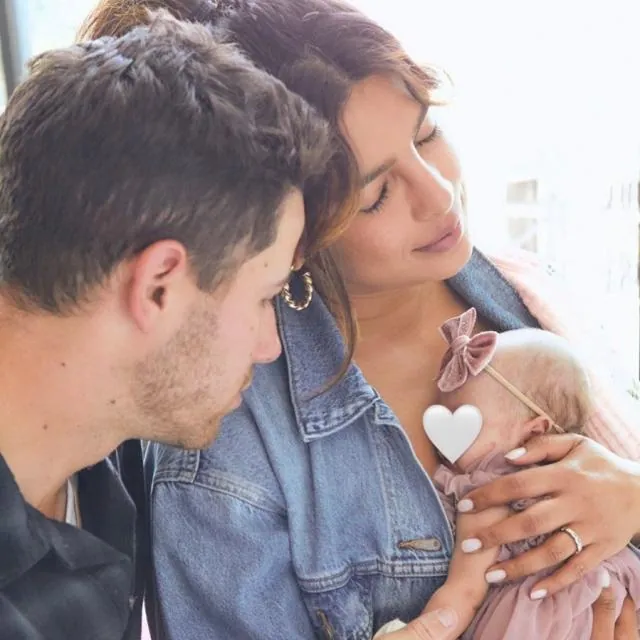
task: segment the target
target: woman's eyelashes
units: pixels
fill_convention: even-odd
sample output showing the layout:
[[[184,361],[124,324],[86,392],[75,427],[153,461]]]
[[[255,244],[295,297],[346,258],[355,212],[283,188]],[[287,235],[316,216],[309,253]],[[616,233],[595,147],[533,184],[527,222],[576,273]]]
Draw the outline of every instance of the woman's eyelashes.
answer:
[[[415,141],[414,146],[418,149],[423,146],[430,143],[439,138],[442,133],[442,131],[438,125],[434,125],[434,126],[430,133],[422,139]]]
[[[379,195],[377,199],[374,204],[369,207],[362,209],[362,212],[366,214],[375,213],[379,211],[382,207],[386,201],[389,195],[389,182],[385,181],[382,187]]]
[[[361,210],[364,214],[370,214],[379,212],[382,208],[389,196],[390,190],[389,180],[386,180],[382,186],[378,197],[374,203],[370,206]],[[442,132],[439,126],[435,125],[428,135],[421,139],[414,142],[415,149],[418,149],[434,141],[440,137]]]

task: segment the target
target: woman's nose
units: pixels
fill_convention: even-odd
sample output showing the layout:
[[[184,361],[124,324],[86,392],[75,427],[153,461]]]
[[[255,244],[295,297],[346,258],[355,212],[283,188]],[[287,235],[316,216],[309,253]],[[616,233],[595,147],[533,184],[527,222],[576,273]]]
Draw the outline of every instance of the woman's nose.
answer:
[[[454,184],[443,176],[436,166],[420,159],[411,174],[408,187],[411,193],[411,198],[413,214],[416,219],[422,219],[444,215],[452,209],[455,199],[455,189]]]

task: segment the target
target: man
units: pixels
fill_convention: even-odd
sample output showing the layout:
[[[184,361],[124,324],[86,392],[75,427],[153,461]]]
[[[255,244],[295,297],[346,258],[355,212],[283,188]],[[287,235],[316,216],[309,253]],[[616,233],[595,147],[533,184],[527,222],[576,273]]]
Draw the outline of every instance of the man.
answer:
[[[271,301],[287,280],[304,224],[303,190],[307,181],[323,172],[331,152],[326,124],[277,81],[254,67],[231,46],[216,44],[205,28],[161,17],[119,39],[106,39],[44,54],[32,62],[30,76],[14,93],[0,122],[0,517],[0,638],[58,640],[139,638],[145,533],[131,499],[107,456],[126,440],[127,444],[116,456],[142,505],[138,447],[132,439],[157,440],[189,448],[205,447],[214,437],[222,416],[237,405],[254,363],[271,361],[281,353]]]

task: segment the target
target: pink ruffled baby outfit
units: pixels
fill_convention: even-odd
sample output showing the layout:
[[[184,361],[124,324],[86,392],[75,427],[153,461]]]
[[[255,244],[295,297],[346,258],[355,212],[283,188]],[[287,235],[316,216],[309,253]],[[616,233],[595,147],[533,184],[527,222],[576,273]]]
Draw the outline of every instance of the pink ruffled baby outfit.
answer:
[[[585,575],[583,579],[552,596],[539,600],[533,600],[529,597],[533,587],[543,576],[539,575],[500,585],[492,585],[483,604],[461,640],[497,640],[501,639],[524,640],[586,640],[590,638],[592,623],[592,605],[600,594],[598,571],[594,570]],[[476,465],[468,473],[458,474],[442,464],[436,472],[433,480],[441,493],[441,498],[450,521],[455,523],[456,503],[473,489],[484,485],[501,476],[514,472],[514,467],[505,460],[503,454],[492,454]],[[626,548],[601,565],[609,572],[619,612],[627,592],[636,605],[636,611],[640,621],[640,560],[631,549]],[[502,546],[498,561],[503,561],[541,544],[547,537],[534,538]],[[532,503],[528,501],[511,504],[513,511],[521,511]]]

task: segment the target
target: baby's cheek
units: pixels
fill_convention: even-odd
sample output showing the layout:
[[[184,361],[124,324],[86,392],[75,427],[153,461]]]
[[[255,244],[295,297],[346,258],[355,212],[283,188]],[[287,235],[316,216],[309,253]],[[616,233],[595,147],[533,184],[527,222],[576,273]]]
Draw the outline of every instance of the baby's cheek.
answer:
[[[499,449],[495,438],[488,434],[484,434],[484,427],[477,438],[470,447],[461,457],[457,462],[457,466],[463,471],[471,468],[478,462]]]
[[[496,440],[500,445],[500,450],[504,451],[505,453],[521,446],[528,437],[529,433],[523,424],[511,422],[508,424],[504,424],[500,430],[500,437]]]

